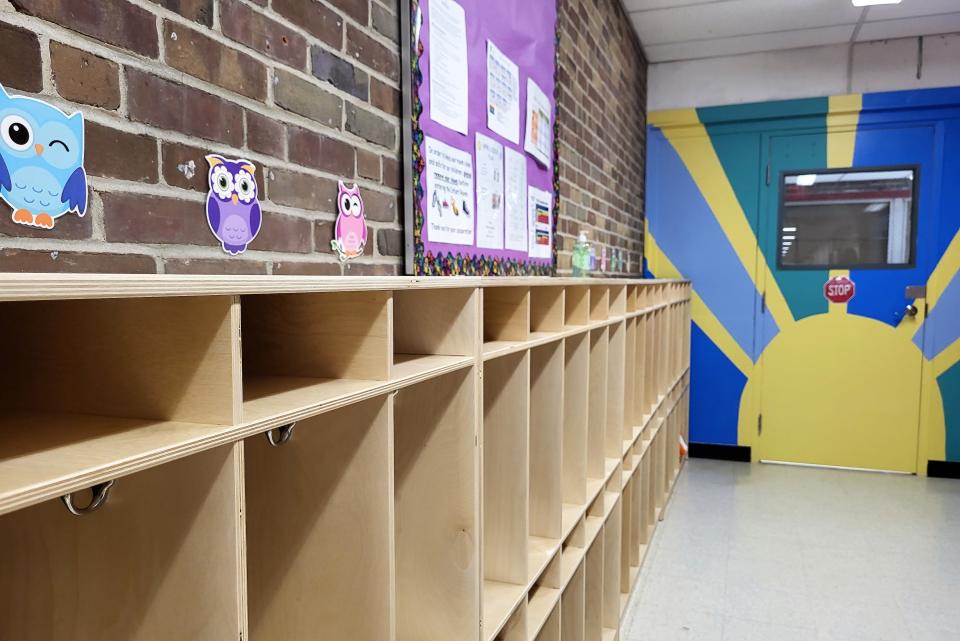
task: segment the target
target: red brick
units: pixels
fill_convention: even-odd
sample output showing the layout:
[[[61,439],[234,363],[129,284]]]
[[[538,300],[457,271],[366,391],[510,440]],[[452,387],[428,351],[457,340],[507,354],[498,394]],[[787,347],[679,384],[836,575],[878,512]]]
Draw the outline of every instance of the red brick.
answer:
[[[29,31],[16,26],[0,23],[0,60],[7,61],[16,61],[16,64],[0,64],[0,82],[5,88],[37,93],[43,89],[43,77],[40,44],[37,36]]]
[[[370,103],[375,107],[395,116],[399,116],[401,109],[401,101],[400,92],[396,89],[385,83],[375,78],[371,78],[370,83]]]
[[[163,142],[162,147],[162,172],[166,183],[172,186],[204,193],[209,191],[208,175],[209,167],[206,158],[210,151],[177,143]]]
[[[248,260],[225,255],[223,259],[189,258],[166,258],[163,262],[163,272],[169,274],[233,275],[255,275],[267,273],[267,265],[264,261]]]
[[[243,114],[241,108],[216,96],[153,76],[140,70],[127,68],[128,104],[131,119],[137,121],[189,135],[221,141],[235,147],[241,147],[243,136]]]
[[[274,76],[274,99],[279,106],[287,110],[311,119],[326,126],[337,129],[341,129],[343,103],[342,99],[319,86],[287,72],[276,70]]]
[[[399,266],[395,264],[371,263],[359,263],[350,261],[344,267],[344,275],[355,276],[395,276],[399,274]]]
[[[314,222],[314,251],[320,253],[333,253],[330,243],[334,237],[334,228],[335,222],[327,220],[318,220]]]
[[[147,255],[132,253],[98,253],[92,252],[32,250],[8,248],[0,250],[0,272],[42,273],[156,273],[156,264],[154,258]]]
[[[53,78],[59,94],[69,100],[113,110],[119,109],[120,99],[119,66],[111,61],[57,42],[50,43]]]
[[[213,6],[214,0],[149,0],[155,3],[181,15],[188,19],[208,27],[212,26],[213,22]]]
[[[263,115],[256,112],[247,110],[245,114],[247,147],[254,151],[279,158],[284,158],[284,142],[286,135],[286,127],[281,123],[268,116]]]
[[[395,42],[400,43],[400,22],[397,14],[393,13],[378,3],[374,2],[371,5],[371,21],[372,25],[377,32]]]
[[[372,112],[352,104],[346,104],[346,130],[366,140],[393,150],[397,141],[396,119],[388,120]]]
[[[351,25],[347,25],[347,53],[362,63],[394,80],[398,80],[400,73],[399,48],[388,48],[359,29]]]
[[[220,6],[220,18],[222,30],[225,36],[259,51],[269,57],[300,69],[306,68],[307,52],[308,48],[306,40],[303,36],[261,13],[238,0],[222,0]]]
[[[273,270],[273,274],[285,276],[293,275],[314,276],[338,276],[342,273],[339,263],[331,260],[331,262],[284,261],[274,263]]]
[[[288,129],[288,157],[291,162],[352,178],[355,161],[355,149],[347,143],[299,127],[291,126]]]
[[[335,213],[338,188],[337,181],[282,169],[270,169],[267,190],[269,200],[275,203],[314,212]]]
[[[402,176],[400,162],[394,158],[383,157],[382,161],[383,167],[383,184],[388,187],[399,190],[402,186]]]
[[[362,25],[367,25],[369,21],[369,0],[329,0],[330,4],[339,9]]]
[[[258,250],[291,253],[310,253],[313,248],[312,222],[308,219],[268,211],[264,211],[262,228],[256,238],[249,246],[249,250]]]
[[[40,238],[62,240],[78,240],[89,239],[92,235],[92,224],[93,216],[88,206],[88,212],[84,217],[80,217],[73,213],[67,214],[57,219],[54,230],[49,230],[21,225],[12,221],[12,209],[4,202],[0,200],[0,236],[20,238]]]
[[[401,230],[381,229],[377,231],[377,249],[380,254],[386,256],[403,256],[404,242],[403,233]]]
[[[206,218],[205,202],[180,200],[172,198],[126,193],[105,193],[101,196],[103,203],[106,239],[111,242],[129,242],[155,244],[179,244],[213,246],[219,244],[209,228]]]
[[[343,21],[338,14],[317,0],[273,0],[272,9],[292,22],[306,30],[327,44],[339,50],[342,46],[343,32]]]
[[[371,190],[363,190],[362,195],[364,203],[365,217],[369,220],[381,222],[393,222],[397,220],[397,216],[399,201],[398,195],[394,194],[388,194]]]
[[[199,32],[181,25],[165,21],[164,27],[165,39],[165,59],[168,64],[179,70],[232,91],[254,99],[263,100],[267,94],[267,75],[265,66],[253,58],[237,50],[222,44]]]
[[[41,18],[102,41],[155,59],[159,53],[158,39],[154,14],[125,0],[10,0],[17,10]]]
[[[87,120],[85,127],[85,167],[88,174],[132,181],[156,183],[158,178],[157,140],[151,136],[128,133]]]
[[[380,158],[376,153],[364,150],[357,150],[357,174],[362,177],[377,181],[380,181]]]

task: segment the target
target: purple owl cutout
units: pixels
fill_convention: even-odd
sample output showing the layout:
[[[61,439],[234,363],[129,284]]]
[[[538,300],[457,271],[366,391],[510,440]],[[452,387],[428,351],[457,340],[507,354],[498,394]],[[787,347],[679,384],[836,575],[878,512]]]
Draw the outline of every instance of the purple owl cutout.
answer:
[[[207,220],[211,231],[222,244],[223,250],[232,255],[242,254],[255,238],[260,230],[262,222],[262,212],[258,197],[257,183],[254,176],[256,168],[252,162],[245,160],[230,160],[218,155],[208,155],[206,159],[211,167],[208,174],[209,192],[206,206]]]
[[[338,208],[338,216],[336,220],[334,237],[331,241],[331,248],[338,256],[339,260],[343,262],[362,255],[367,241],[367,229],[364,206],[358,185],[354,184],[350,189],[340,180],[337,200]]]

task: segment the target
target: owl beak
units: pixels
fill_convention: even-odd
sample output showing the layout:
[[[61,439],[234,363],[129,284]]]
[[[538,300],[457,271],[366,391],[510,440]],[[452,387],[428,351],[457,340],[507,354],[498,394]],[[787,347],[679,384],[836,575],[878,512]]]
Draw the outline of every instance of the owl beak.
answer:
[[[43,153],[44,149],[44,145],[40,144],[35,144],[35,151],[37,156],[39,156]]]
[[[233,196],[232,194],[232,203],[235,205],[239,204],[238,203],[238,197],[235,193]]]

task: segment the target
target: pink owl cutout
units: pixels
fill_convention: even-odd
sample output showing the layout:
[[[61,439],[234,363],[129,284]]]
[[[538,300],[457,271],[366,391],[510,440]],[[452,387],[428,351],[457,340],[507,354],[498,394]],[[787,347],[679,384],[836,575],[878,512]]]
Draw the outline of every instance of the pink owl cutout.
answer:
[[[339,260],[343,262],[362,255],[367,241],[367,229],[364,211],[364,207],[359,188],[356,184],[349,188],[340,180],[337,202],[338,206],[338,216],[336,221],[334,238],[331,242],[331,248],[338,256]]]

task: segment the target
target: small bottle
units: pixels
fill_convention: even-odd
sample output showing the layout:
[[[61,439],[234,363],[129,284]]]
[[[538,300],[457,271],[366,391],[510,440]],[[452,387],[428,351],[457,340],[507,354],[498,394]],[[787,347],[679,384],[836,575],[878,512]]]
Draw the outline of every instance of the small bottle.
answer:
[[[573,249],[572,263],[573,265],[573,276],[578,277],[586,276],[589,270],[589,241],[588,243],[586,232],[580,231],[578,239]]]

